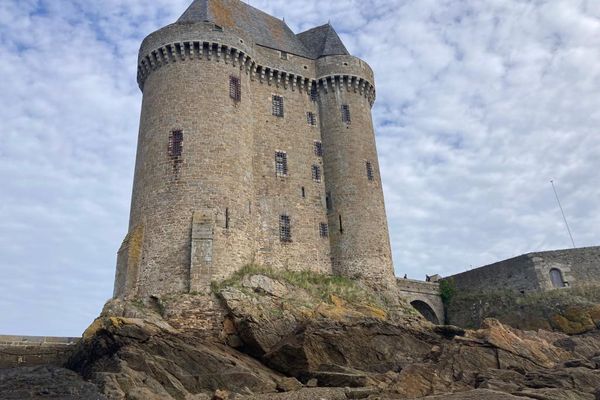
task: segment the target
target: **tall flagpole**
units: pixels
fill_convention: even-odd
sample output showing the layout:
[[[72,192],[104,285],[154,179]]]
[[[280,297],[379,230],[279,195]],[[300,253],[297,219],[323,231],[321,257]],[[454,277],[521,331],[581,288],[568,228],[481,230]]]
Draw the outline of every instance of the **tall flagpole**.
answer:
[[[559,197],[553,180],[549,181],[551,182],[556,198],[558,204],[560,209],[568,232],[574,249],[576,246],[568,223],[562,206]]]

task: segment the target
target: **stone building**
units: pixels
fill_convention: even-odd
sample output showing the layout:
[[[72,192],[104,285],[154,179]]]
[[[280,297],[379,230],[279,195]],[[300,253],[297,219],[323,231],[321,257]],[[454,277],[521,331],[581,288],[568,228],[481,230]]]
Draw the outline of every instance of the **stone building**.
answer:
[[[452,279],[457,288],[472,291],[485,291],[501,289],[507,289],[523,293],[550,290],[569,287],[580,287],[588,285],[600,285],[600,247],[581,248],[530,253],[451,276],[445,279]]]
[[[388,288],[395,284],[371,111],[375,99],[374,74],[367,63],[351,55],[329,23],[296,35],[284,22],[237,0],[195,0],[178,21],[149,35],[142,43],[138,60],[138,81],[143,97],[129,229],[118,255],[114,297],[142,297],[172,293],[207,292],[210,282],[224,279],[248,263],[295,270],[310,270],[364,279]]]

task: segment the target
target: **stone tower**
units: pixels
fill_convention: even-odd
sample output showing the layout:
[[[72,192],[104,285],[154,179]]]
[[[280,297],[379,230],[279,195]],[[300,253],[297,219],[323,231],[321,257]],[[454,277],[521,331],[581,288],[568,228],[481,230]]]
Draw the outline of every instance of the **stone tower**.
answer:
[[[138,81],[143,97],[129,228],[118,255],[114,297],[160,296],[171,293],[206,292],[211,282],[222,280],[249,263],[296,270],[310,270],[365,279],[376,285],[393,285],[393,268],[371,114],[375,93],[372,69],[363,61],[350,55],[335,31],[329,24],[295,35],[285,23],[238,0],[195,0],[178,21],[153,33],[142,42],[138,60]]]

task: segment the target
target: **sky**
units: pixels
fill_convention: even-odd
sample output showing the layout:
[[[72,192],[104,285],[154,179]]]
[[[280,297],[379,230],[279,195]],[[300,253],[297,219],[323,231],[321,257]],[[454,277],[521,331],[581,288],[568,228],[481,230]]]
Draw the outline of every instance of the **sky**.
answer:
[[[418,279],[437,273],[445,276],[528,252],[571,247],[571,242],[549,180],[554,180],[577,247],[599,245],[600,200],[600,1],[592,0],[300,0],[253,0],[250,4],[283,19],[297,32],[331,21],[351,53],[367,61],[376,73],[377,99],[373,111],[396,274]],[[136,81],[136,59],[140,41],[151,32],[176,20],[192,0],[1,0],[0,5],[0,140],[0,334],[80,336],[112,294],[116,252],[127,230],[141,97]]]

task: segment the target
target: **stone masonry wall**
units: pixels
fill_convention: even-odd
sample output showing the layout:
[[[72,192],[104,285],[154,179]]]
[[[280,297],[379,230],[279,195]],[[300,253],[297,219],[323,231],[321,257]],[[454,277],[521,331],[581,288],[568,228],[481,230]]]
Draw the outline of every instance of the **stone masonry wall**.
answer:
[[[525,293],[533,291],[554,289],[550,277],[550,269],[557,269],[561,271],[566,286],[577,287],[588,285],[600,285],[600,247],[583,248],[531,253],[448,277],[455,282],[457,288],[461,290],[478,291],[484,291],[504,289],[509,289]]]
[[[61,366],[66,362],[73,352],[77,343],[80,338],[44,337],[16,336],[0,336],[0,369],[4,368],[25,367],[41,365],[50,365]]]
[[[372,71],[363,61],[351,56],[326,57],[317,61],[259,46],[226,30],[221,32],[210,23],[172,24],[148,36],[140,49],[138,80],[144,93],[129,228],[143,227],[143,244],[134,266],[130,257],[118,257],[116,294],[126,297],[164,296],[173,293],[208,293],[210,281],[224,279],[246,264],[256,262],[280,268],[303,269],[331,273],[333,259],[336,273],[353,277],[362,277],[385,286],[394,280],[390,247],[370,108],[375,98]],[[169,137],[175,129],[184,132],[182,157],[169,157]],[[292,242],[282,243],[279,237],[279,217],[283,214],[291,216]],[[288,155],[288,175],[280,178],[275,173],[275,151],[285,151]],[[241,79],[241,102],[230,99],[229,82],[231,75]],[[284,117],[272,116],[272,95],[284,97]],[[349,126],[341,123],[341,103],[350,105],[352,122]],[[320,236],[319,225],[329,222],[329,240]],[[314,141],[323,141],[324,158],[314,153]],[[317,182],[312,179],[312,165],[321,167],[321,181]],[[307,111],[317,114],[317,126],[311,126],[307,120]],[[311,101],[310,88],[319,87],[319,102]],[[373,166],[374,180],[367,179],[365,161]],[[326,191],[332,194],[333,206],[327,216]],[[345,223],[343,235],[339,228],[339,215]]]

